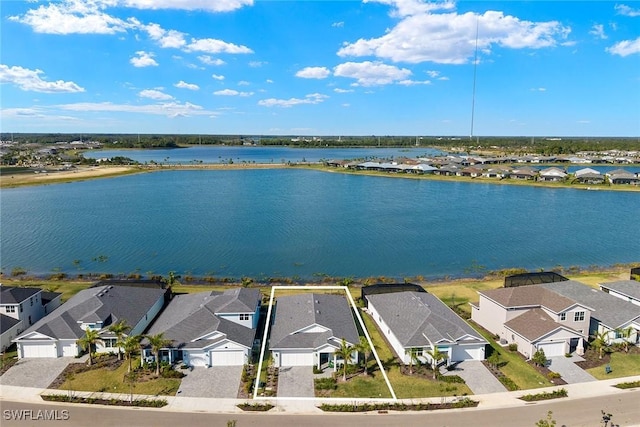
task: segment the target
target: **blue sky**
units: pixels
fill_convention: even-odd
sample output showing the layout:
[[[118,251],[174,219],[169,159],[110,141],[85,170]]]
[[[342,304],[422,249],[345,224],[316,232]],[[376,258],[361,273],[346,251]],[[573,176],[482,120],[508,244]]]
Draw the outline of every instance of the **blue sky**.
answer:
[[[477,74],[473,135],[582,136],[640,136],[640,3],[633,1],[505,1],[429,2],[414,0],[319,1],[201,0],[65,0],[57,1],[2,1],[0,68],[1,131],[8,132],[165,133],[272,135],[470,135],[474,68]]]

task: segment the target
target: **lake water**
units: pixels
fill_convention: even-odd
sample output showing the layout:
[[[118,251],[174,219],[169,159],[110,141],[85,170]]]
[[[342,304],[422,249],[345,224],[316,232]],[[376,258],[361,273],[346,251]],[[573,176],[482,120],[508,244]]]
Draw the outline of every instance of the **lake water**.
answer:
[[[166,171],[64,184],[1,190],[1,264],[7,274],[15,267],[23,267],[31,273],[47,273],[58,269],[72,273],[85,272],[164,274],[171,270],[184,274],[263,278],[284,276],[310,278],[325,274],[342,277],[425,277],[462,276],[500,268],[521,267],[530,269],[638,262],[640,258],[639,222],[640,194],[631,192],[592,191],[373,177],[306,170],[276,169],[272,170]]]

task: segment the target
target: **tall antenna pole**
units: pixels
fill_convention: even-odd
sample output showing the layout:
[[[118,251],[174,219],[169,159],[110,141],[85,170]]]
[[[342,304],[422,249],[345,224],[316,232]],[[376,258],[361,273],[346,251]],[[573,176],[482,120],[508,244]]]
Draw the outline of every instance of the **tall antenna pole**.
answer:
[[[476,37],[475,44],[474,67],[473,82],[472,97],[471,120],[470,137],[471,141],[473,137],[474,125],[475,101],[476,85],[477,67],[478,57],[478,44],[479,22],[479,18],[477,18],[476,25]]]

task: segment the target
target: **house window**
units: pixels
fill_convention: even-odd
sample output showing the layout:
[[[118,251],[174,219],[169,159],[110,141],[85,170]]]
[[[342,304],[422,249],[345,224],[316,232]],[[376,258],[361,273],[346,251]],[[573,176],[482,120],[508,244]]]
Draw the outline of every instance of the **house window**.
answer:
[[[579,312],[575,312],[574,317],[574,321],[577,322],[584,321],[585,317],[585,312],[581,311]]]
[[[418,357],[424,356],[423,355],[423,348],[416,348],[415,351],[415,356]]]
[[[239,316],[239,320],[243,321],[244,320],[250,320],[250,315],[248,314],[240,314]]]
[[[9,313],[15,313],[15,306],[7,306],[6,308],[6,312]]]
[[[20,312],[23,312],[23,307],[21,303],[19,307],[20,307]]]
[[[559,317],[560,321],[565,321],[566,319],[566,313],[561,313]]]
[[[31,297],[30,300],[30,305],[33,306],[33,297]]]
[[[111,338],[105,338],[107,339],[103,339],[105,349],[106,348],[112,348],[116,347],[116,345],[117,339]]]

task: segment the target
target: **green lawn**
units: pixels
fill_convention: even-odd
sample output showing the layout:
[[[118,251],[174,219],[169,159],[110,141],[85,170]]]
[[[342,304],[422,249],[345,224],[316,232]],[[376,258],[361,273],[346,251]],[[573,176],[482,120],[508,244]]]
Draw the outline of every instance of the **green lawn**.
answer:
[[[127,371],[128,364],[125,360],[117,370],[97,369],[77,374],[70,383],[68,379],[59,389],[66,390],[70,389],[78,391],[104,392],[115,393],[130,393],[130,384],[124,382],[124,377]],[[181,379],[167,378],[159,378],[154,380],[134,383],[133,394],[156,395],[175,395],[181,383]],[[140,363],[138,359],[133,361],[134,366]]]
[[[598,367],[587,369],[587,372],[598,379],[603,379],[616,378],[630,376],[640,375],[640,354],[629,354],[622,352],[616,352],[611,354],[610,366],[611,368],[611,373],[606,374],[605,369],[606,362]]]

